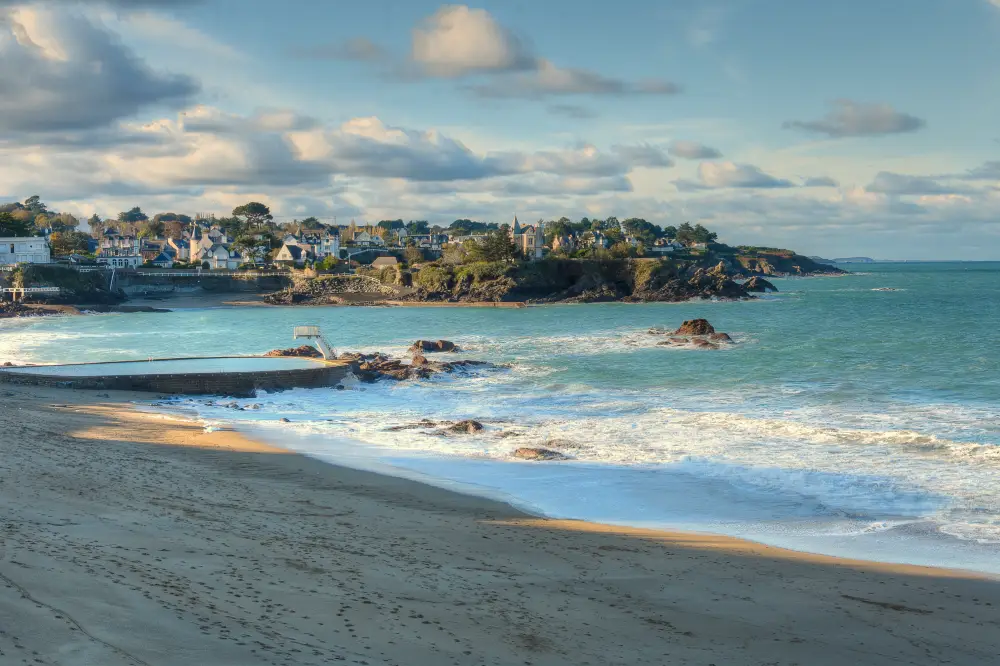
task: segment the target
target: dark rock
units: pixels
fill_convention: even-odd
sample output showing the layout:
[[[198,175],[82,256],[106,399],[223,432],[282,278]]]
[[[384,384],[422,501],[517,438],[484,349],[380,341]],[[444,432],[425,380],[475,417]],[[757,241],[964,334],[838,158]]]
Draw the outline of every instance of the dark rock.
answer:
[[[410,347],[409,351],[413,353],[430,352],[456,352],[460,350],[453,342],[445,340],[432,341],[418,340]]]
[[[718,342],[733,342],[732,338],[728,334],[724,333],[714,333],[709,336],[710,340]]]
[[[779,291],[770,281],[758,276],[754,276],[742,285],[743,289],[748,292],[757,293],[775,293]]]
[[[390,427],[385,430],[388,432],[395,432],[418,429],[424,429],[436,426],[441,424],[426,418],[416,423],[394,426]]]
[[[265,354],[266,357],[295,357],[322,358],[322,353],[316,348],[309,345],[303,345],[299,347],[286,349],[278,349],[270,351]]]
[[[545,443],[547,448],[559,450],[570,450],[579,449],[580,447],[577,443],[570,440],[562,439],[552,439]]]
[[[690,336],[705,335],[709,335],[715,333],[714,327],[705,319],[697,319],[693,320],[684,321],[681,326],[674,333],[674,335],[686,335]]]
[[[280,422],[285,423],[290,423],[290,419],[286,418],[283,417],[279,419]]]
[[[543,461],[565,460],[569,457],[557,451],[538,447],[522,447],[515,450],[512,455],[516,458],[524,460]]]
[[[696,348],[705,349],[718,349],[719,345],[704,339],[693,339],[692,343]]]
[[[450,433],[465,434],[473,434],[482,431],[484,428],[480,422],[473,420],[463,420],[447,427],[446,431]]]

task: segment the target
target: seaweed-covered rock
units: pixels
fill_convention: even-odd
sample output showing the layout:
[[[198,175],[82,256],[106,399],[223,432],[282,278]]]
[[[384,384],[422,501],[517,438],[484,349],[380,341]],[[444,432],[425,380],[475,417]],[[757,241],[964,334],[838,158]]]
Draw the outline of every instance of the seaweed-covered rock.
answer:
[[[682,322],[684,323],[674,332],[674,335],[685,335],[689,336],[710,335],[716,332],[714,327],[705,319],[695,319]]]
[[[322,358],[322,353],[316,348],[309,345],[303,345],[299,347],[286,349],[278,349],[270,351],[265,354],[266,357],[293,357],[316,358]]]
[[[450,433],[461,434],[473,434],[481,431],[485,428],[480,422],[473,420],[462,420],[447,427],[446,431]]]
[[[422,340],[418,340],[410,347],[409,351],[413,353],[430,352],[456,352],[460,350],[453,342],[445,340],[430,341]]]
[[[758,276],[754,276],[742,285],[747,292],[758,293],[776,293],[778,290],[770,281]]]
[[[514,450],[513,457],[524,460],[541,461],[565,460],[569,458],[566,455],[554,450],[538,447],[521,447]]]

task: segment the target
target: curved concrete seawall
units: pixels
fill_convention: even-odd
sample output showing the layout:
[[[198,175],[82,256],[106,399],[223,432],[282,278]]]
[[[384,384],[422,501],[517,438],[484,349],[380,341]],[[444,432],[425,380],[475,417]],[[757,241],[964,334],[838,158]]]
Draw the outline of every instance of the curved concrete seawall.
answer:
[[[164,394],[219,395],[238,397],[253,397],[257,390],[276,391],[298,388],[313,388],[334,386],[346,377],[350,370],[348,362],[254,357],[218,357],[209,358],[172,359],[44,366],[11,367],[0,369],[0,383],[7,383],[98,390],[129,390]],[[188,364],[191,370],[162,371],[162,367],[171,367]],[[257,361],[252,369],[239,369],[248,361]],[[200,366],[217,365],[208,371]],[[158,368],[156,364],[172,364]]]

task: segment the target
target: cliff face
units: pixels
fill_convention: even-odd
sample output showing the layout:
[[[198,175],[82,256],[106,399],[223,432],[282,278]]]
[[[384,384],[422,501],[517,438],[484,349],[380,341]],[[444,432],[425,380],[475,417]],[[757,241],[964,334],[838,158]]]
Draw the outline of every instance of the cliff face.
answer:
[[[817,262],[808,257],[790,252],[773,251],[775,252],[758,251],[737,254],[734,258],[736,263],[749,275],[766,275],[771,276],[794,275],[834,275],[846,272],[832,265]]]
[[[57,295],[45,295],[32,299],[55,304],[86,304],[91,305],[119,303],[125,299],[124,295],[117,290],[113,292],[108,289],[107,280],[102,271],[83,273],[68,267],[53,265],[36,265],[23,266],[20,270],[20,278],[24,287],[59,287],[62,291]]]
[[[753,297],[731,278],[724,264],[708,269],[693,263],[662,262],[655,260],[572,260],[566,259],[508,265],[487,263],[456,267],[428,266],[420,270],[414,278],[415,293],[409,298],[420,301],[518,301],[555,302],[594,302],[613,301],[636,302],[676,302],[699,298],[735,299]]]

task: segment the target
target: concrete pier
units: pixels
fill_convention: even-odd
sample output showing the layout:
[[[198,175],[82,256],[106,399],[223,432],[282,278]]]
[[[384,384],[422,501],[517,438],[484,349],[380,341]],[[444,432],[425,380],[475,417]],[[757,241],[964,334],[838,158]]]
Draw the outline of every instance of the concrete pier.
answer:
[[[348,362],[299,359],[252,357],[217,357],[213,358],[162,359],[153,360],[42,366],[0,367],[0,383],[9,383],[96,390],[126,390],[170,394],[197,395],[220,395],[236,397],[253,397],[257,390],[276,391],[298,388],[333,387],[346,377],[350,370]],[[240,368],[252,364],[250,370]]]

